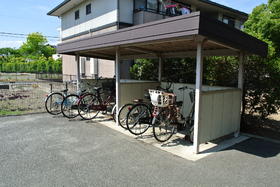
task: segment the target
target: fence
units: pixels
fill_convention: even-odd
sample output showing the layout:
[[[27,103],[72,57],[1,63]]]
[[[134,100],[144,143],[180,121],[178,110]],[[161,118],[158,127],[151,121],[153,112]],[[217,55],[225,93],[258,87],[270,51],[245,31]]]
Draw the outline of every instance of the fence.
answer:
[[[42,73],[37,73],[36,75],[36,79],[43,80],[49,80],[58,82],[62,82],[63,78],[63,75],[62,74],[58,74]]]
[[[44,104],[46,96],[52,91],[60,91],[66,88],[66,84],[59,82],[48,82],[42,81],[44,82],[29,82],[7,83],[0,83],[0,116],[12,115],[21,114],[34,113],[45,112],[45,104]],[[75,84],[68,83],[67,86],[70,93],[75,93],[76,89]]]
[[[77,93],[76,81],[65,82],[65,83],[60,82],[48,81],[34,81],[32,82],[0,82],[0,116],[34,113],[45,112],[45,99],[48,94],[52,92],[59,92],[67,88],[69,93]],[[91,92],[95,91],[93,89],[94,86],[110,85],[114,85],[114,79],[106,79],[98,80],[83,79],[81,82],[81,90],[86,90]]]

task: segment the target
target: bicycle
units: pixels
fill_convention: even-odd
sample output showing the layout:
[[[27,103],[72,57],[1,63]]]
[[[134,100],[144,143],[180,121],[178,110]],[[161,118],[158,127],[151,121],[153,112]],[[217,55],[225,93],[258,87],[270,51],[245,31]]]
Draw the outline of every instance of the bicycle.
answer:
[[[64,98],[61,104],[61,111],[64,117],[71,119],[75,118],[79,115],[78,112],[78,102],[82,97],[82,96],[86,94],[86,90],[84,90],[77,94],[71,94],[65,97]]]
[[[103,99],[101,96],[105,94],[100,92],[103,88],[104,91],[105,86],[101,86],[103,87],[94,87],[94,89],[95,93],[88,93],[84,95],[79,99],[78,104],[78,114],[85,120],[89,120],[93,119],[98,115],[100,111],[106,113],[111,110],[111,114],[114,120],[115,120],[116,109],[115,102],[115,89],[112,87],[109,88],[109,92],[108,96],[104,96],[107,98]]]
[[[52,115],[57,115],[61,113],[61,103],[62,103],[64,98],[68,95],[68,89],[65,89],[59,92],[53,92],[47,95],[47,97],[45,99],[45,108],[48,113]]]
[[[146,132],[151,126],[151,122],[153,118],[152,114],[153,106],[150,101],[150,95],[145,95],[145,98],[149,100],[149,102],[139,102],[133,105],[131,109],[128,112],[126,116],[126,125],[128,131],[129,129],[129,132],[135,135],[140,135]],[[172,85],[172,82],[168,82],[165,88],[158,87],[158,89],[164,90],[166,91],[173,92],[170,89]]]
[[[178,89],[181,90],[189,89],[192,91],[188,94],[192,103],[191,110],[187,117],[185,119],[180,112],[180,110],[183,104],[183,101],[176,101],[176,95],[172,93],[167,93],[162,91],[156,90],[149,90],[150,95],[153,106],[155,106],[153,112],[153,118],[152,122],[153,130],[153,134],[156,140],[160,142],[164,142],[170,139],[175,132],[176,127],[180,126],[187,131],[187,135],[185,137],[186,140],[189,135],[189,140],[193,143],[194,127],[193,129],[194,105],[194,93],[195,95],[194,89],[191,89],[186,86]]]

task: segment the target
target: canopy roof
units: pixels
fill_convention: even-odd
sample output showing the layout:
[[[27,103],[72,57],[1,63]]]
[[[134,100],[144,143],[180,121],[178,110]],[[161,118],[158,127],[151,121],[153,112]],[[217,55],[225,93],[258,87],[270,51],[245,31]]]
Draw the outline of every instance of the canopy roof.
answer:
[[[115,59],[115,51],[116,47],[120,47],[120,50],[122,59],[143,58],[151,58],[161,56],[166,58],[170,57],[180,57],[195,56],[196,52],[196,44],[198,40],[205,40],[203,48],[204,52],[204,55],[219,56],[228,55],[236,55],[241,51],[249,54],[253,54],[261,56],[267,56],[267,44],[243,32],[229,26],[217,20],[212,19],[198,12],[191,13],[193,14],[179,16],[135,26],[106,33],[67,42],[64,42],[58,45],[58,53],[62,54],[86,56],[91,57],[107,59]]]

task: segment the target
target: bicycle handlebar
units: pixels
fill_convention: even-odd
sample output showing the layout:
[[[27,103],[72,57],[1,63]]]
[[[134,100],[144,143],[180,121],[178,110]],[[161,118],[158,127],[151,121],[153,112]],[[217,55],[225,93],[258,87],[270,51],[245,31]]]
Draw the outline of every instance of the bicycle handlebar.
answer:
[[[187,87],[189,86],[185,86],[178,89],[179,90],[183,90],[187,89],[192,90],[196,90],[192,88]]]

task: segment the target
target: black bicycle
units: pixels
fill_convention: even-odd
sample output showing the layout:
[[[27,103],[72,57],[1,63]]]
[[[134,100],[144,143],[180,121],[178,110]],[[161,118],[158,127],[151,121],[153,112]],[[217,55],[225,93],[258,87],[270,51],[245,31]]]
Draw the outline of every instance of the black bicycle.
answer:
[[[82,118],[86,120],[90,120],[94,118],[101,112],[105,113],[110,112],[114,120],[115,120],[116,109],[115,104],[115,88],[113,82],[112,82],[111,86],[103,84],[103,86],[101,87],[94,87],[94,93],[88,93],[84,95],[79,99],[78,104],[78,113]],[[105,93],[105,90],[109,91],[107,92],[109,93]],[[103,90],[103,92],[100,91]]]
[[[152,102],[154,106],[152,123],[153,129],[153,134],[156,140],[160,142],[164,142],[170,139],[176,131],[176,127],[181,130],[186,130],[186,134],[185,139],[189,138],[190,141],[193,142],[194,132],[194,112],[195,90],[186,86],[178,89],[183,91],[187,89],[191,90],[189,93],[190,100],[192,104],[191,110],[186,118],[183,117],[181,110],[183,105],[183,101],[176,101],[176,95],[172,93],[168,93],[160,92],[156,90],[150,90],[151,98],[154,94],[158,96]]]
[[[47,95],[46,99],[45,100],[45,108],[48,113],[52,115],[57,115],[61,113],[61,105],[64,99],[68,94],[68,89],[66,89],[59,92],[53,92]]]
[[[148,101],[149,102],[141,102],[134,104],[128,112],[126,116],[126,121],[125,119],[127,130],[128,128],[129,132],[135,135],[140,135],[146,132],[151,126],[153,115],[152,117],[153,106],[150,101],[150,97],[149,94],[145,94],[144,98],[145,97]],[[157,89],[166,91],[171,92],[173,91],[169,89],[172,87],[172,82],[168,81],[166,84],[166,88],[158,87]]]
[[[78,110],[78,103],[81,98],[86,94],[86,90],[82,90],[84,91],[78,92],[78,94],[72,94],[65,96],[61,104],[61,111],[64,117],[68,118],[70,119],[75,118],[79,115]]]

